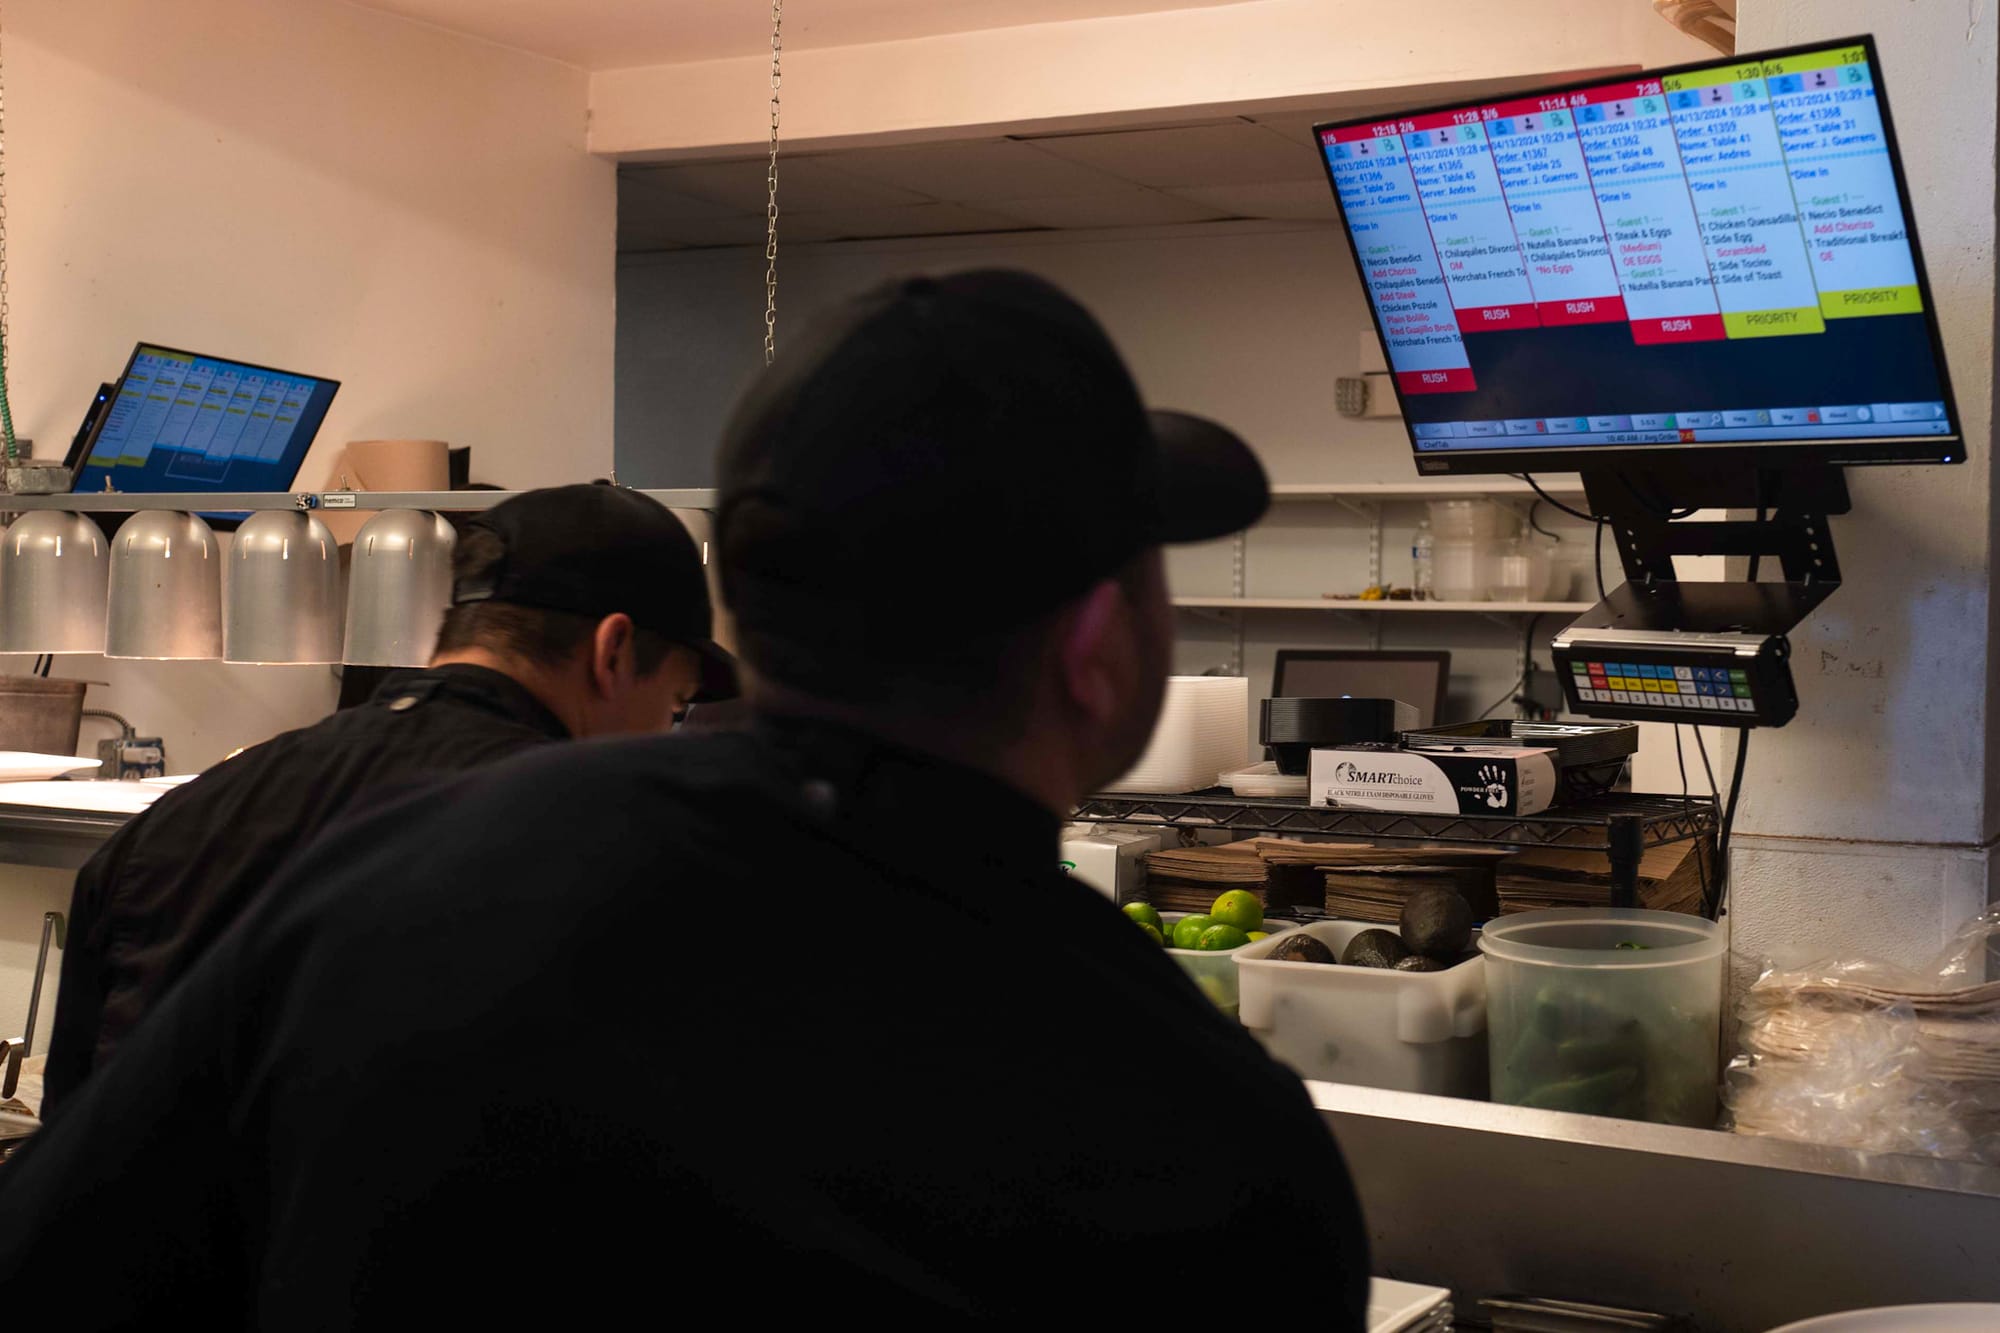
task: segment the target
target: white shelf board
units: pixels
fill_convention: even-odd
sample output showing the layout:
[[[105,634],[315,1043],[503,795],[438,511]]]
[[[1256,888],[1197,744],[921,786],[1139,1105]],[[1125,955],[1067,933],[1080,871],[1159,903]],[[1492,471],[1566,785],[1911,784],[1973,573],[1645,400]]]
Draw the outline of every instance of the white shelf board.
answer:
[[[1458,479],[1385,483],[1311,484],[1275,484],[1270,487],[1274,502],[1353,500],[1420,500],[1462,498],[1534,498],[1534,490],[1524,482],[1502,477],[1490,479]],[[1581,480],[1572,474],[1537,479],[1545,493],[1560,497],[1580,497],[1584,494]]]
[[[1337,599],[1198,597],[1177,597],[1173,599],[1175,607],[1197,609],[1324,611],[1415,614],[1430,613],[1522,614],[1562,613],[1581,614],[1595,606],[1594,602],[1519,602],[1365,601],[1357,599]]]

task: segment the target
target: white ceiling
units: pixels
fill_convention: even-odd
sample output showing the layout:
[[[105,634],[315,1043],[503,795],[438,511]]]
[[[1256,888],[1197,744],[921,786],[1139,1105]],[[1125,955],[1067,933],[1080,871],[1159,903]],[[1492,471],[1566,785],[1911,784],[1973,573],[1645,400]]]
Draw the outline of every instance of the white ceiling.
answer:
[[[1212,123],[1035,138],[1002,138],[914,146],[867,148],[780,159],[781,237],[796,242],[1053,228],[1068,229],[1189,223],[1242,217],[1334,220],[1333,203],[1313,148],[1255,120],[1232,118]],[[763,240],[767,191],[765,158],[720,162],[625,166],[620,172],[619,249],[626,252],[753,244]]]
[[[362,5],[550,57],[591,70],[698,61],[769,53],[771,11],[765,0],[355,0]],[[1029,24],[1231,4],[1244,0],[791,0],[785,11],[784,38],[786,49],[855,45]]]
[[[1316,121],[1362,117],[1420,105],[1497,95],[1549,82],[1551,75],[1346,95],[1315,110],[1217,117],[1152,127],[856,149],[782,156],[779,176],[780,236],[791,243],[964,233],[1178,224],[1249,218],[1332,223],[1338,220],[1311,128]],[[766,159],[625,165],[620,171],[618,249],[627,253],[763,243],[765,226]]]

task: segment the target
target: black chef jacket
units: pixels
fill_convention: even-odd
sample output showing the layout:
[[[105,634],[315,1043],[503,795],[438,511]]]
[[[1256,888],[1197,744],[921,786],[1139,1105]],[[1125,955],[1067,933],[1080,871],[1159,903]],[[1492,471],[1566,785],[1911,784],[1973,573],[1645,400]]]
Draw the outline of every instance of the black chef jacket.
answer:
[[[46,1072],[44,1114],[58,1107],[95,1068],[101,1067],[142,1016],[250,904],[284,861],[338,818],[403,793],[419,783],[461,771],[568,734],[562,723],[523,686],[502,673],[469,664],[393,674],[366,706],[341,712],[246,751],[167,794],[122,829],[78,872]]]
[[[763,721],[743,731],[556,746],[493,766],[347,825],[309,851],[0,1177],[0,1288],[15,1319],[101,1329],[160,1319],[329,1328],[436,1320],[589,1327],[705,1310],[728,1322],[1038,1316],[1193,1320],[1284,1308],[1328,1329],[1363,1328],[1367,1248],[1341,1155],[1298,1081],[1271,1061],[1108,901],[1056,870],[1056,819],[993,779],[820,725]]]

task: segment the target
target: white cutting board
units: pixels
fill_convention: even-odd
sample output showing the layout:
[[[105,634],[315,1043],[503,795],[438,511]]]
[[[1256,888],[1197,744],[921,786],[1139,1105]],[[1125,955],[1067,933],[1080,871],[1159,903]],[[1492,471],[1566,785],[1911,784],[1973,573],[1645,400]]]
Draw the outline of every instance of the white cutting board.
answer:
[[[116,781],[19,781],[0,783],[0,809],[10,806],[26,806],[119,814],[136,814],[146,809],[168,790],[136,782]]]
[[[81,770],[95,770],[101,766],[101,761],[74,756],[52,755],[23,752],[0,751],[0,783],[50,779]]]

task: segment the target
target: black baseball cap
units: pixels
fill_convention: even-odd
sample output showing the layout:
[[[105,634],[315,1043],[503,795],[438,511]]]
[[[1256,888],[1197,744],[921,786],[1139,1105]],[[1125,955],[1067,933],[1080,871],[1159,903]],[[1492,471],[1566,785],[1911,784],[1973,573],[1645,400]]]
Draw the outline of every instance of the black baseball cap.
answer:
[[[843,303],[792,343],[746,392],[727,427],[720,453],[718,527],[725,597],[745,635],[854,647],[878,646],[883,634],[905,639],[1023,623],[1083,592],[1150,546],[1219,539],[1255,523],[1270,503],[1265,473],[1248,447],[1227,429],[1196,416],[1145,410],[1129,371],[1096,319],[1053,284],[1020,271],[986,270],[894,282]]]
[[[477,515],[466,526],[498,537],[506,553],[489,572],[475,579],[454,579],[452,605],[493,601],[596,618],[624,612],[638,627],[696,652],[701,660],[701,684],[693,702],[712,702],[735,697],[738,689],[734,658],[712,640],[713,616],[701,552],[683,524],[667,508],[636,492],[604,484],[577,484],[525,492]]]

